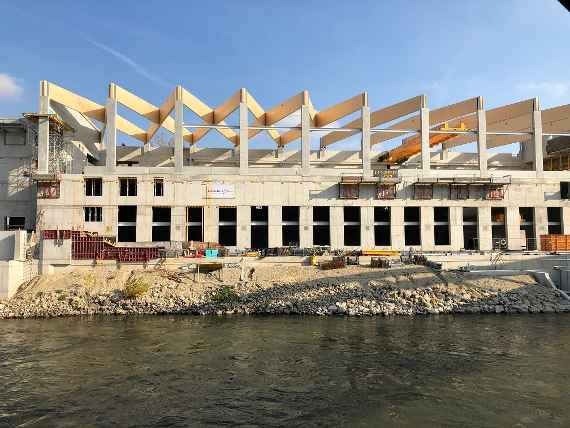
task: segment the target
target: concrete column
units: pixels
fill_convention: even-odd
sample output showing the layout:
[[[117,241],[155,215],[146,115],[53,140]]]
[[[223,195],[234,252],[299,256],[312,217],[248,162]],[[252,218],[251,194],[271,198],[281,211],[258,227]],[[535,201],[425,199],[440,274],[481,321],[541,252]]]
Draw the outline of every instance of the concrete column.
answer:
[[[152,242],[152,207],[144,205],[137,206],[136,229],[136,242]]]
[[[447,144],[443,143],[442,144],[442,151],[440,157],[441,160],[446,161],[448,160],[449,152],[449,150]]]
[[[241,249],[247,248],[251,247],[251,206],[237,206],[237,247]]]
[[[534,157],[534,164],[537,177],[542,177],[544,168],[543,167],[543,145],[542,124],[541,113],[538,98],[535,98],[533,116],[533,135]]]
[[[183,116],[184,112],[183,93],[182,87],[178,85],[175,92],[175,126],[174,149],[174,165],[175,171],[179,173],[182,172],[184,163],[183,150],[183,124],[184,120]]]
[[[487,160],[488,162],[487,142],[486,144],[487,136],[486,117],[486,113],[483,107],[483,101],[482,97],[479,97],[478,102],[477,118],[478,126],[478,138],[477,142],[478,148],[478,156],[479,168],[481,177],[487,177],[488,175]]]
[[[542,206],[540,207],[535,207],[534,212],[534,230],[536,241],[536,248],[540,250],[540,236],[548,234],[548,218],[547,207]]]
[[[404,206],[391,206],[391,245],[393,249],[398,250],[403,250],[405,246],[404,219]]]
[[[344,212],[342,206],[330,206],[330,230],[331,248],[340,248],[344,247]]]
[[[372,176],[371,163],[371,144],[370,121],[370,110],[366,102],[366,105],[362,107],[361,111],[362,121],[362,138],[361,147],[362,161],[363,177],[368,178]]]
[[[518,207],[506,207],[506,218],[507,240],[507,245],[509,250],[520,250],[523,243],[521,238],[520,223],[520,215]]]
[[[242,89],[241,94],[242,98],[239,107],[239,154],[240,176],[248,173],[249,160],[248,145],[248,140],[249,136],[248,131],[248,109],[246,101],[246,94],[245,89]]]
[[[463,207],[450,207],[449,211],[450,243],[453,251],[457,251],[461,250],[464,246],[463,221]]]
[[[421,247],[422,251],[435,251],[434,236],[434,228],[433,224],[434,220],[434,211],[433,207],[426,207],[424,206],[420,208],[420,216],[421,238]]]
[[[47,81],[40,81],[40,88],[39,111],[40,114],[38,125],[38,174],[47,174],[49,171],[49,117],[47,116],[49,113],[49,85]]]
[[[278,247],[282,246],[282,207],[275,205],[268,205],[268,247]]]
[[[304,248],[313,247],[313,210],[312,206],[300,206],[300,247]]]
[[[361,248],[366,249],[374,248],[375,244],[374,233],[374,206],[361,206]]]
[[[420,133],[421,135],[421,167],[423,175],[430,175],[430,146],[429,142],[430,138],[429,129],[430,129],[429,116],[429,109],[427,108],[427,104],[426,97],[422,95],[422,108],[420,109],[421,127]]]
[[[186,241],[186,207],[182,206],[176,206],[171,208],[171,241]]]
[[[203,240],[206,242],[219,242],[219,211],[218,206],[203,206]]]
[[[488,251],[492,250],[492,234],[491,211],[491,206],[486,206],[484,207],[478,207],[478,228],[479,250],[482,251]]]
[[[570,234],[570,207],[562,207],[562,233],[565,234]]]
[[[307,105],[302,105],[301,109],[301,171],[303,176],[306,176],[310,174],[310,154],[311,150],[310,141],[310,132],[311,122],[309,113],[309,109]]]
[[[105,141],[106,163],[106,168],[108,172],[114,172],[116,168],[116,158],[117,136],[117,130],[116,126],[117,112],[116,89],[115,84],[109,84],[109,95],[106,106],[106,120],[105,131],[106,137]]]

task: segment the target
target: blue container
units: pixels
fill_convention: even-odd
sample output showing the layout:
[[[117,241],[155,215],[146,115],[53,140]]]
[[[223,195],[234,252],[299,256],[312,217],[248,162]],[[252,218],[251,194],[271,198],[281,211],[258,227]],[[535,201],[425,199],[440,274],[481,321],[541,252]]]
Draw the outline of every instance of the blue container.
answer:
[[[218,257],[218,249],[206,249],[205,252],[205,256],[208,258]]]

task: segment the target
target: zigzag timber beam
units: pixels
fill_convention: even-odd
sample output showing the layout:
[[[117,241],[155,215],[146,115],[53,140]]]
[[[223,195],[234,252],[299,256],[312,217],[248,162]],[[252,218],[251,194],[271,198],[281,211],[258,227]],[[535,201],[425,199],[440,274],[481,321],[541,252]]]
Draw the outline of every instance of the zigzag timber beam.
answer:
[[[333,122],[357,111],[367,104],[367,92],[362,93],[336,104],[320,112],[316,112],[310,103],[310,100],[305,100],[309,106],[309,111],[313,110],[313,114],[311,118],[312,124],[317,127],[323,127]],[[280,144],[283,146],[301,137],[301,130],[297,129],[292,129],[281,135]],[[362,121],[359,118],[359,123]]]
[[[417,96],[375,111],[370,114],[370,125],[372,128],[419,110],[421,108],[422,96]],[[320,138],[320,147],[326,147],[334,143],[348,138],[361,132],[359,129],[345,132],[343,131],[334,131]],[[350,122],[346,126],[346,128],[358,128],[361,126],[361,117]]]
[[[149,143],[160,127],[162,127],[172,133],[175,133],[175,124],[174,120],[170,115],[174,107],[174,92],[170,95],[160,108],[141,98],[116,84],[110,83],[110,92],[117,101],[119,103],[149,120],[151,123],[146,131],[147,137],[146,143]],[[192,144],[192,133],[184,129],[184,139]]]

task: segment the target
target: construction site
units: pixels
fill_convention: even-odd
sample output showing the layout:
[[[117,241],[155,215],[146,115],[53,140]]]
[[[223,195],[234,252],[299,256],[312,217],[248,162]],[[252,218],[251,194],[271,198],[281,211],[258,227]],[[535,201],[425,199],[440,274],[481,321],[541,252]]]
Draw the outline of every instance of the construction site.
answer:
[[[17,261],[34,265],[17,271],[46,274],[95,263],[155,263],[164,259],[224,261],[246,256],[275,263],[314,262],[314,257],[358,257],[358,263],[369,263],[372,258],[419,254],[444,268],[494,265],[531,266],[551,272],[558,266],[568,264],[563,252],[570,250],[570,137],[570,104],[542,110],[537,97],[487,109],[481,96],[440,107],[430,107],[424,94],[372,110],[366,92],[317,111],[308,91],[303,91],[266,110],[243,87],[217,107],[212,107],[179,85],[158,106],[111,82],[103,99],[92,100],[48,81],[40,82],[39,111],[0,121],[0,205],[2,258],[7,273]],[[4,295],[11,294],[20,279],[5,280]],[[559,283],[567,275],[567,270],[559,270]],[[223,142],[207,143],[214,135]]]

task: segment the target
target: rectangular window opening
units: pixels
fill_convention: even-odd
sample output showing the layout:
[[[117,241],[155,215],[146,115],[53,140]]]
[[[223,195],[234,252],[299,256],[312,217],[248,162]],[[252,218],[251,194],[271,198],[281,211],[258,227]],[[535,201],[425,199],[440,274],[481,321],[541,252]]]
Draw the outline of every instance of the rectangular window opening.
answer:
[[[562,234],[562,207],[547,207],[548,229],[548,234]]]
[[[154,196],[156,197],[160,197],[164,196],[164,180],[161,178],[155,178],[154,181]]]
[[[360,207],[345,206],[343,207],[344,219],[344,246],[361,246]]]
[[[85,222],[101,222],[102,220],[102,207],[84,207],[84,216]]]
[[[218,227],[219,236],[218,240],[220,245],[228,247],[237,246],[237,207],[219,207],[219,220]]]
[[[300,225],[299,221],[300,217],[300,206],[282,206],[282,245],[287,246],[299,246],[300,238]]]
[[[420,207],[404,207],[404,230],[405,246],[417,246],[421,245],[421,238],[420,215]]]
[[[251,248],[256,249],[263,249],[268,247],[268,206],[251,206]]]
[[[124,206],[118,206],[118,225],[117,240],[120,242],[136,242],[136,226],[137,210],[137,206],[126,205]]]
[[[463,207],[463,229],[464,241],[463,245],[465,250],[478,250],[478,209],[473,207]]]
[[[203,207],[187,207],[186,211],[187,225],[187,241],[194,241],[203,242]]]
[[[326,206],[313,206],[313,245],[318,246],[330,246],[330,207]]]
[[[137,179],[135,178],[121,178],[119,179],[120,191],[120,196],[137,196]]]
[[[449,207],[434,207],[434,245],[439,246],[450,245],[450,238],[449,215]]]
[[[374,207],[374,232],[375,246],[391,246],[391,211],[390,207]]]
[[[163,242],[170,241],[171,225],[171,207],[152,207],[152,242]]]
[[[85,178],[85,195],[88,196],[102,196],[102,178]]]

